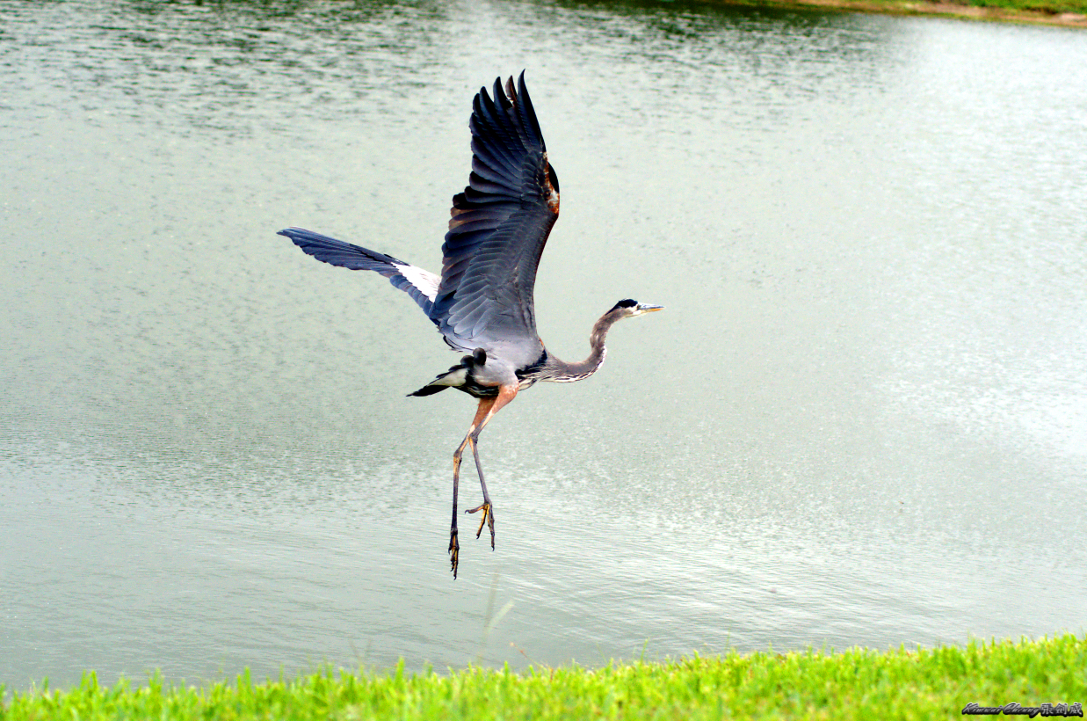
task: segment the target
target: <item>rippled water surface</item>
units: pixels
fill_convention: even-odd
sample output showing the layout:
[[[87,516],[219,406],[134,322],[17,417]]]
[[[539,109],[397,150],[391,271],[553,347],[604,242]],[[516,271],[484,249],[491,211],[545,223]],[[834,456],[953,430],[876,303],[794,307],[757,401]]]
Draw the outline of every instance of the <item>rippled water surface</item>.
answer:
[[[208,680],[249,667],[258,677],[320,664],[423,667],[580,662],[738,650],[930,644],[1087,630],[1087,35],[1080,31],[843,14],[776,12],[673,3],[473,2],[293,3],[13,2],[0,5],[0,684],[71,683],[91,667],[106,681],[159,668],[171,679]],[[467,396],[403,397],[455,361],[418,308],[379,277],[319,265],[274,232],[291,224],[330,233],[437,270],[450,197],[467,182],[469,102],[479,86],[524,68],[562,187],[563,209],[540,268],[536,298],[540,334],[559,357],[581,358],[592,321],[621,297],[666,305],[666,311],[616,327],[603,370],[584,384],[535,386],[488,426],[480,447],[497,511],[497,551],[468,536],[455,583],[446,556],[452,455],[474,412]],[[469,474],[461,505],[475,505],[478,490]]]

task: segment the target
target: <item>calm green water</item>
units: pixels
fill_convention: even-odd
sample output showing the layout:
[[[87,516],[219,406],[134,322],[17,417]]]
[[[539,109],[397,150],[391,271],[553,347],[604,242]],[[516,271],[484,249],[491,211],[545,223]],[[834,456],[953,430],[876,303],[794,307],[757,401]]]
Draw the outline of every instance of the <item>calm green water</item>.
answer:
[[[1087,124],[1087,33],[1063,30],[840,14],[758,12],[673,3],[295,3],[13,2],[0,5],[0,681],[16,689],[47,676],[63,686],[91,667],[105,680],[159,668],[173,680],[292,673],[320,662],[449,666],[580,662],[751,649],[931,644],[1087,630]],[[582,357],[592,321],[621,297],[666,305],[666,311],[615,328],[605,368],[585,384],[537,386],[501,413],[484,434],[480,449],[497,510],[497,550],[467,538],[456,583],[446,557],[452,455],[474,412],[467,396],[403,397],[455,361],[418,308],[379,277],[321,266],[273,233],[290,224],[327,232],[437,270],[450,197],[467,182],[470,97],[481,85],[524,68],[563,189],[563,209],[538,275],[537,312],[542,337],[560,357]],[[461,505],[476,503],[469,474]]]

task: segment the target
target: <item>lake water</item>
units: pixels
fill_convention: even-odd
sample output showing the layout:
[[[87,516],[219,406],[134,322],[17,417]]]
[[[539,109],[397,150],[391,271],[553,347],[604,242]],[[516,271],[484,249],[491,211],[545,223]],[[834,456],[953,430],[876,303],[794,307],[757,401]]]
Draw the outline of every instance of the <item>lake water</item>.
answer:
[[[72,684],[88,668],[105,681],[159,669],[172,681],[299,672],[324,662],[353,667],[563,664],[742,650],[909,646],[1087,631],[1087,33],[1075,30],[816,12],[785,12],[654,2],[11,2],[0,6],[0,684]],[[465,533],[459,579],[452,580],[446,553],[452,455],[475,410],[467,396],[404,397],[456,360],[417,307],[380,277],[317,264],[274,231],[295,224],[366,245],[437,271],[450,197],[467,182],[470,99],[480,86],[524,69],[563,191],[562,212],[539,271],[536,299],[540,334],[559,357],[583,358],[592,321],[621,297],[665,305],[667,310],[614,328],[604,369],[584,384],[536,386],[501,413],[482,436],[481,455],[497,510],[497,550]],[[461,507],[477,503],[475,476],[466,468]]]

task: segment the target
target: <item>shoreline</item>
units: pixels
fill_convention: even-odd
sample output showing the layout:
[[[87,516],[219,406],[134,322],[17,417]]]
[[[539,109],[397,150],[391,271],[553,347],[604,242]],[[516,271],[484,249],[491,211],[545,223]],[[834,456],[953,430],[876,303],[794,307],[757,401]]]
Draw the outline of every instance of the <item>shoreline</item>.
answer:
[[[1045,11],[965,5],[949,2],[922,0],[764,0],[760,1],[738,0],[714,0],[720,4],[753,5],[783,9],[814,9],[885,14],[889,15],[935,17],[968,20],[1028,24],[1087,29],[1087,14],[1068,12],[1053,13]]]
[[[187,721],[200,718],[242,721],[287,718],[310,719],[377,719],[489,721],[496,717],[542,721],[661,718],[714,721],[725,717],[771,719],[814,718],[846,719],[901,718],[950,718],[981,714],[1082,716],[1083,674],[1087,667],[1087,637],[1067,634],[1035,640],[972,640],[962,645],[875,650],[857,647],[838,652],[831,650],[729,652],[656,661],[613,661],[599,667],[533,665],[521,671],[470,666],[438,674],[429,665],[420,673],[406,672],[404,662],[386,670],[336,669],[327,664],[296,676],[254,680],[249,671],[197,685],[170,682],[154,671],[143,684],[122,679],[112,685],[102,685],[91,671],[78,684],[57,690],[46,682],[5,696],[0,685],[0,718],[17,721],[70,718],[97,719],[157,718],[166,721]]]

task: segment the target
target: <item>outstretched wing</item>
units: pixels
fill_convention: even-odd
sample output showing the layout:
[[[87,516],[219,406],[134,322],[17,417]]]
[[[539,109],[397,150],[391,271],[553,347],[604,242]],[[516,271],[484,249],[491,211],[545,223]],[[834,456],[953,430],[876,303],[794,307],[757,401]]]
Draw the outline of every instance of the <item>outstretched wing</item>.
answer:
[[[546,240],[559,212],[558,178],[548,161],[544,140],[521,73],[515,90],[512,78],[508,79],[504,93],[499,79],[495,82],[493,100],[483,87],[475,98],[470,122],[473,156],[469,185],[453,199],[449,228],[445,238],[441,279],[431,315],[450,345],[469,352],[480,347],[496,352],[516,363],[527,364],[536,360],[541,350],[534,315],[533,292],[537,268]]]
[[[289,238],[306,253],[325,263],[355,270],[371,270],[389,278],[392,285],[408,293],[423,310],[438,325],[433,315],[434,300],[437,294],[440,279],[437,275],[387,255],[302,229],[291,227],[277,233]]]

